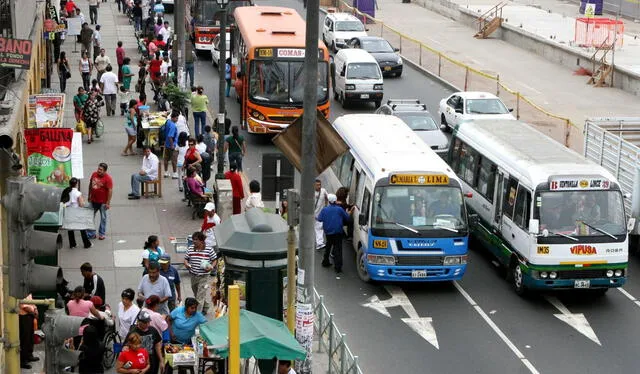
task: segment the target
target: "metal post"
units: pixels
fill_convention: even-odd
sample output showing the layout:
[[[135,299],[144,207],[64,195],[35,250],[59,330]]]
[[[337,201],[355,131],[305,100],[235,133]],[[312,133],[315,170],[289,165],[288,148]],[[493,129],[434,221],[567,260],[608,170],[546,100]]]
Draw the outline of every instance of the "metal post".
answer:
[[[240,370],[240,314],[239,291],[239,285],[228,285],[228,291],[229,307],[228,312],[229,316],[228,321],[229,325],[228,329],[229,333],[229,357],[228,364],[229,362],[228,373],[231,374],[239,374]]]
[[[226,7],[228,2],[226,2],[221,6],[220,17],[220,42],[219,44],[220,56],[218,64],[219,70],[219,98],[218,121],[218,125],[217,129],[218,135],[218,165],[216,179],[224,179],[224,153],[225,115],[225,90],[226,82],[225,78],[226,72],[226,46],[226,30],[227,12]]]
[[[289,225],[287,241],[288,248],[287,261],[287,324],[291,333],[294,334],[295,330],[296,311],[295,306],[295,289],[296,285],[295,278],[296,255],[295,246],[295,229],[293,225]],[[287,214],[291,214],[290,210]]]
[[[500,94],[500,79],[499,75],[500,74],[496,75],[496,96],[499,96]]]
[[[466,67],[465,70],[465,76],[464,87],[464,91],[467,91],[468,87],[469,69],[469,67]]]
[[[175,29],[174,38],[175,53],[172,56],[176,68],[175,72],[179,87],[184,90],[186,87],[180,85],[180,77],[184,76],[184,81],[186,86],[185,65],[185,0],[175,0],[174,13],[175,18],[174,25]]]
[[[318,58],[319,53],[318,42],[319,0],[307,0],[306,21],[305,57],[304,65],[305,72],[304,79],[305,83],[303,105],[303,123],[301,141],[305,146],[305,150],[302,154],[301,161],[302,170],[301,175],[301,212],[299,246],[300,269],[305,270],[305,277],[301,281],[302,294],[301,299],[304,304],[315,305],[314,301],[315,297],[314,290],[315,267],[314,262],[315,237],[314,226],[315,221],[314,212],[314,183],[316,176],[316,134],[317,112]],[[307,345],[308,355],[300,371],[303,374],[311,373],[311,358],[312,345]],[[312,331],[311,342],[313,339],[313,329]]]
[[[400,35],[399,47],[399,51],[401,55],[402,53],[402,35]]]
[[[520,107],[520,92],[517,92],[516,95],[517,102],[516,103],[516,118],[519,119],[520,119],[520,111],[519,113]]]
[[[422,45],[420,42],[419,47],[419,66],[422,66]]]
[[[438,76],[441,76],[442,58],[442,54],[440,53],[438,53]]]
[[[617,38],[618,28],[618,24],[620,16],[622,4],[622,0],[620,0],[618,7],[618,11],[616,15],[616,22],[614,28],[615,32],[614,33],[613,48],[612,52],[611,71],[611,77],[610,86],[614,88],[615,61],[615,57]]]
[[[276,174],[275,183],[276,187],[275,200],[275,213],[278,214],[280,213],[280,186],[281,160],[277,158],[276,163]]]

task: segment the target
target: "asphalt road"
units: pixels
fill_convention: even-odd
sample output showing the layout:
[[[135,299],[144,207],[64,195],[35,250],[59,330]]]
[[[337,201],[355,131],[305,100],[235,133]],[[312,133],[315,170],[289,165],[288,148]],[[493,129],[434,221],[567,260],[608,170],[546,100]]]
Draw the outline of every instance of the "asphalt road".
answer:
[[[604,297],[596,298],[584,294],[554,293],[523,298],[516,295],[481,249],[473,248],[464,280],[456,283],[428,284],[364,284],[356,275],[354,251],[344,250],[344,274],[337,278],[334,272],[320,267],[321,258],[318,252],[316,259],[316,288],[322,294],[341,331],[347,334],[348,343],[365,373],[590,373],[637,372],[637,355],[640,350],[640,302],[635,302],[635,297],[640,297],[640,281],[633,275],[640,273],[637,258],[630,258],[630,282],[623,290],[610,290]],[[385,98],[419,98],[432,113],[436,113],[439,100],[448,95],[449,90],[406,65],[402,78],[385,79]],[[260,178],[261,154],[277,152],[269,137],[248,135],[249,150],[245,170],[249,178]],[[210,98],[212,108],[217,108],[217,73],[208,59],[200,58],[196,65],[196,84],[203,85]],[[371,113],[374,109],[372,105],[354,106],[346,110],[333,100],[331,110],[331,120],[346,113]],[[235,125],[239,122],[239,105],[231,99],[226,102],[228,112]],[[303,15],[301,3],[289,0],[280,0],[277,5],[294,7]],[[268,1],[259,1],[259,5],[276,4]],[[410,328],[412,322],[422,327]]]

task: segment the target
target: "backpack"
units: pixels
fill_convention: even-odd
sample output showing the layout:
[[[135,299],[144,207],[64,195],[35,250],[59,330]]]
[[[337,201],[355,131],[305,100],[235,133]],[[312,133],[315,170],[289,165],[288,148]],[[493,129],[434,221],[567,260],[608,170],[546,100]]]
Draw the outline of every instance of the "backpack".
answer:
[[[158,139],[159,144],[161,147],[165,145],[166,139],[167,125],[168,119],[159,129],[159,134]]]

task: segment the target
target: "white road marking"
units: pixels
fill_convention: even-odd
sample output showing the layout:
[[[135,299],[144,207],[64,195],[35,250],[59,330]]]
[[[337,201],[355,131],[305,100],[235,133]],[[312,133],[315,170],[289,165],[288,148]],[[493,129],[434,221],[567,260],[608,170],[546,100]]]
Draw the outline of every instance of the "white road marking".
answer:
[[[543,94],[540,91],[532,87],[531,86],[526,84],[519,81],[517,81],[517,83],[526,88],[538,94]]]
[[[583,313],[571,313],[566,306],[555,297],[551,296],[545,296],[545,299],[561,312],[561,314],[554,314],[555,317],[564,322],[600,346],[602,345],[595,332],[590,325]]]
[[[639,307],[640,307],[640,300],[636,299],[635,297],[625,290],[623,288],[619,287],[620,288],[617,288],[621,293],[633,302]]]
[[[400,319],[411,328],[415,332],[437,349],[439,349],[439,344],[437,339],[437,335],[432,323],[433,321],[431,317],[420,317],[409,299],[400,287],[394,286],[385,286],[385,288],[392,298],[381,300],[376,295],[369,297],[368,302],[362,305],[374,310],[387,317],[391,318],[387,308],[396,307],[401,307],[409,317]]]
[[[539,372],[533,365],[525,356],[511,341],[502,331],[491,319],[484,311],[456,281],[454,281],[453,284],[463,296],[476,311],[485,321],[490,327],[500,338],[509,348],[515,355],[532,374],[539,374]]]

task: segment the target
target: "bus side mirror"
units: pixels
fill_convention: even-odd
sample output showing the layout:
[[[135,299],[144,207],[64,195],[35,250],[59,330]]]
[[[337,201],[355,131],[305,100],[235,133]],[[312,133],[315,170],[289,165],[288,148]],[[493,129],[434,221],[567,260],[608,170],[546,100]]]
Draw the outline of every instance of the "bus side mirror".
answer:
[[[479,216],[476,214],[469,214],[468,217],[468,221],[470,226],[474,226],[478,224],[479,220]]]
[[[530,219],[529,222],[529,233],[534,235],[538,235],[540,231],[539,226],[539,220],[537,219]]]
[[[340,73],[340,76],[343,77],[345,76],[345,69],[343,68]]]
[[[635,228],[636,220],[634,217],[630,217],[627,223],[627,231],[629,232],[633,232]]]
[[[365,214],[361,213],[358,217],[358,222],[360,226],[365,226],[367,224],[367,220]]]

